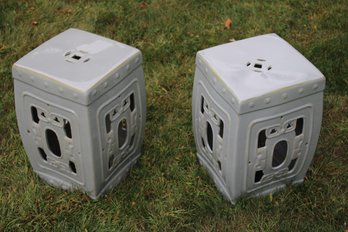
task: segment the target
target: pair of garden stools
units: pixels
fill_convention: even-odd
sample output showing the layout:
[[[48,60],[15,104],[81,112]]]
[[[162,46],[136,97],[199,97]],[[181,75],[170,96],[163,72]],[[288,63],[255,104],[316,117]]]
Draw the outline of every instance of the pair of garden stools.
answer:
[[[119,183],[139,157],[144,134],[146,107],[146,96],[141,52],[133,47],[90,33],[75,29],[69,29],[44,43],[26,55],[14,64],[13,71],[17,120],[24,147],[34,171],[42,178],[52,185],[68,189],[81,189],[94,199],[98,197]],[[275,34],[267,34],[206,49],[197,53],[192,102],[192,121],[198,159],[207,170],[218,188],[228,200],[234,203],[237,198],[243,195],[258,195],[273,192],[289,183],[301,183],[313,157],[319,136],[322,114],[323,91],[325,84],[325,79],[322,73],[294,48]]]

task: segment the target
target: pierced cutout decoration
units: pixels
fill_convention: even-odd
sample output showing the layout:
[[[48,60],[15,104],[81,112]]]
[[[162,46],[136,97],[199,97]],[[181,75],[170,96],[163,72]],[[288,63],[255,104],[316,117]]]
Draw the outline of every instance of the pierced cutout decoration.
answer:
[[[201,138],[202,143],[203,147],[204,149],[205,147],[206,146],[203,138]]]
[[[119,109],[117,108],[116,108],[112,110],[111,116],[113,117],[117,114]]]
[[[81,58],[81,56],[75,55],[73,55],[72,58],[76,60],[80,60]]]
[[[208,144],[209,148],[213,151],[213,131],[211,126],[209,122],[207,122],[207,136]]]
[[[133,92],[130,96],[130,110],[133,112],[135,108],[135,105],[134,94]]]
[[[71,139],[72,137],[70,122],[68,120],[64,119],[63,122],[64,120],[64,131],[66,136]]]
[[[105,121],[106,133],[109,133],[111,130],[111,123],[110,116],[108,113],[105,118]]]
[[[113,165],[114,157],[113,153],[111,156],[110,154],[108,165],[109,169],[111,169]]]
[[[256,183],[260,182],[264,174],[262,170],[259,170],[255,172],[255,176],[254,181]]]
[[[275,145],[273,152],[272,165],[272,167],[276,167],[280,165],[284,162],[287,155],[288,149],[288,145],[286,141],[284,140],[280,141]]]
[[[71,161],[69,161],[69,167],[72,172],[75,173],[77,172],[76,169],[75,163]]]
[[[264,59],[259,58],[257,59],[253,62],[248,62],[247,61],[246,66],[250,68],[254,71],[257,72],[268,71],[272,69],[272,68],[271,64]]]
[[[46,140],[48,147],[53,154],[58,157],[61,157],[61,151],[59,141],[57,135],[54,131],[50,129],[46,129]]]
[[[74,63],[83,62],[87,62],[91,59],[90,58],[86,56],[88,55],[80,51],[69,51],[64,54],[65,58],[66,61]]]
[[[38,115],[37,108],[33,106],[31,106],[31,112],[32,118],[35,123],[39,123],[39,119]]]
[[[123,119],[119,122],[118,129],[118,142],[119,148],[123,147],[124,143],[125,144],[127,136],[127,121],[125,118]]]
[[[290,165],[289,163],[288,170],[291,171],[294,167],[296,163],[297,159],[296,157],[295,159],[291,160]]]
[[[296,136],[297,136],[301,134],[302,134],[303,130],[303,118],[298,118],[296,121],[296,125],[295,132]]]
[[[204,98],[205,97],[201,96],[201,112],[203,115],[204,111]]]
[[[220,118],[219,129],[219,135],[222,139],[223,138],[224,128],[224,124],[222,120]]]
[[[259,132],[258,141],[258,148],[265,147],[266,141],[266,130],[263,130]]]
[[[39,147],[38,148],[39,152],[42,159],[46,161],[47,161],[47,155],[43,149]]]
[[[135,136],[135,134],[133,134],[131,138],[129,143],[129,147],[132,147],[134,142]]]
[[[123,103],[123,106],[126,106],[127,105],[129,100],[127,99],[125,99]]]

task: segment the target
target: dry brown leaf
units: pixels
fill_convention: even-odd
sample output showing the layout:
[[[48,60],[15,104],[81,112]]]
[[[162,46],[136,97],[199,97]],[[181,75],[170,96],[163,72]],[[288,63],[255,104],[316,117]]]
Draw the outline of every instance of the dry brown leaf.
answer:
[[[67,8],[66,8],[61,11],[65,14],[66,14],[70,15],[73,11],[71,10],[73,9]]]
[[[140,6],[141,9],[143,9],[147,8],[147,4],[145,2],[141,2],[139,6]]]
[[[230,29],[232,25],[232,20],[229,18],[227,18],[225,22],[225,29]]]

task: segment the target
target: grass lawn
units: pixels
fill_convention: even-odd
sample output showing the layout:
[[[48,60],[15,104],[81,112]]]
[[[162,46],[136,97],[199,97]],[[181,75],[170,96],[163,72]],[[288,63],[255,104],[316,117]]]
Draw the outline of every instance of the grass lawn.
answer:
[[[135,1],[131,0],[107,1],[60,1],[0,0],[0,95],[0,231],[71,231],[288,231],[346,231],[348,227],[348,28],[348,1],[304,1],[298,0],[276,1],[171,0]],[[21,142],[16,122],[11,66],[18,59],[51,37],[71,27],[75,27],[102,35],[139,48],[143,52],[147,97],[147,118],[142,156],[125,180],[100,200],[93,201],[79,191],[71,192],[51,187],[39,179],[33,172]],[[191,123],[191,102],[196,52],[208,47],[269,32],[275,32],[293,45],[324,73],[327,79],[327,86],[325,92],[323,121],[320,138],[314,159],[303,184],[298,186],[290,186],[272,196],[251,199],[241,198],[234,207],[223,198],[196,159]],[[224,21],[231,17],[232,23],[231,29],[224,29]]]

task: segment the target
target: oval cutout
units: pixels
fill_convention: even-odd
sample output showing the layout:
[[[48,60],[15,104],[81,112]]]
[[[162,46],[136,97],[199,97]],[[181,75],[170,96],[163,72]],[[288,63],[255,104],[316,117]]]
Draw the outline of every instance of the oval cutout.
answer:
[[[54,131],[50,129],[46,129],[46,141],[49,149],[55,156],[60,157],[61,157],[61,151],[59,141],[57,135]]]
[[[127,121],[125,118],[121,120],[118,125],[118,142],[119,148],[123,147],[123,146],[125,143],[127,136]]]
[[[288,146],[287,141],[283,140],[281,141],[279,141],[275,146],[273,152],[272,163],[272,167],[276,167],[280,165],[285,161],[287,154],[288,150]]]

